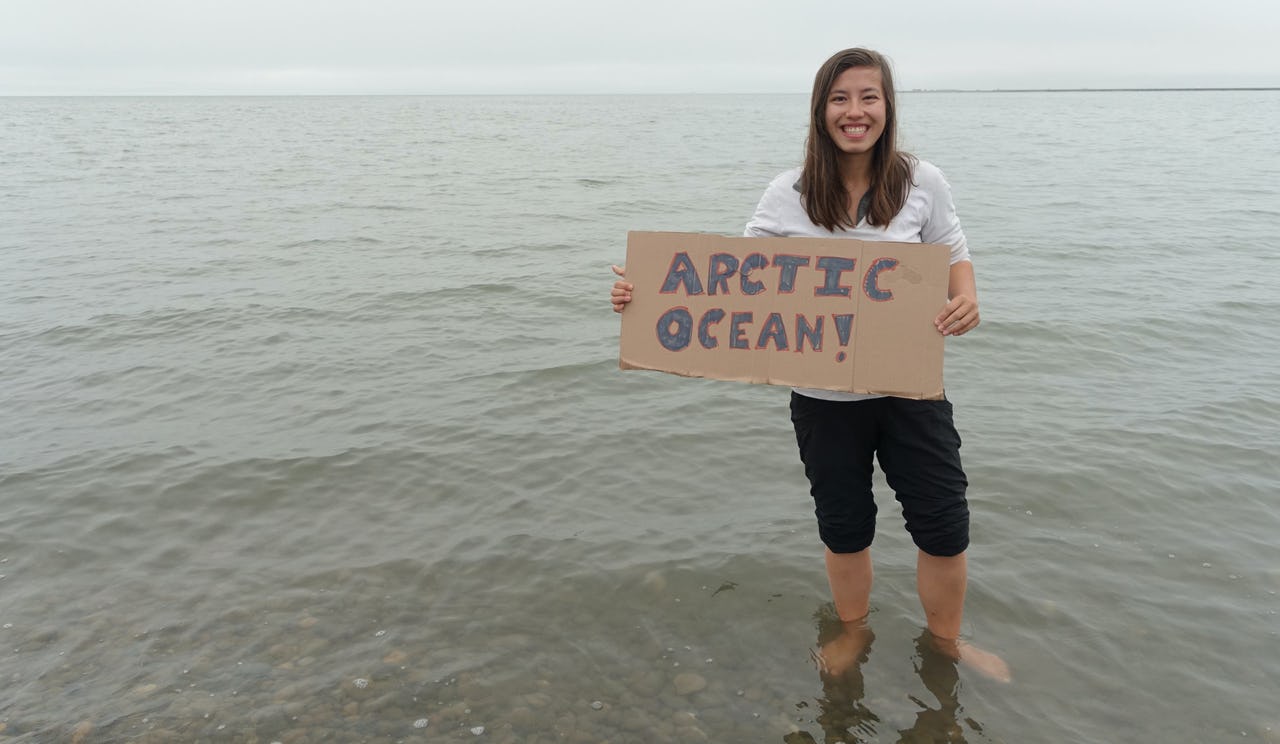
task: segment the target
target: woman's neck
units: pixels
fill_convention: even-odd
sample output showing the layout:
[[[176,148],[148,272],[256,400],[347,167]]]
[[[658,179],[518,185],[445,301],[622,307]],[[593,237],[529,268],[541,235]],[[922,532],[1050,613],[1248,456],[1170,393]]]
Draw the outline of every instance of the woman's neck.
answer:
[[[841,159],[840,166],[841,180],[849,194],[861,194],[870,188],[872,178],[871,153],[860,154],[850,155]]]

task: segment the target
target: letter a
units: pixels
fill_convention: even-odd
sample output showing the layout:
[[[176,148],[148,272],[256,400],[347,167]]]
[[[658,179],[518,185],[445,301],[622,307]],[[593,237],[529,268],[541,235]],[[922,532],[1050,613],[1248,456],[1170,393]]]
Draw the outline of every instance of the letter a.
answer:
[[[680,252],[674,255],[665,280],[660,290],[662,294],[670,294],[675,292],[678,286],[683,285],[686,295],[698,295],[703,294],[703,286],[687,252]]]

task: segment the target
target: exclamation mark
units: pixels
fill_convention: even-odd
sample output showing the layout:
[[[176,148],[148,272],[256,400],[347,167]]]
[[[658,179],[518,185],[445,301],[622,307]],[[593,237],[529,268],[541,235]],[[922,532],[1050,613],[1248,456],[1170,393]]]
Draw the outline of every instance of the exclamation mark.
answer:
[[[839,343],[840,347],[847,347],[851,339],[852,323],[855,314],[833,314],[833,318],[837,331]],[[839,351],[836,356],[837,362],[844,362],[847,358],[847,354],[843,351]]]

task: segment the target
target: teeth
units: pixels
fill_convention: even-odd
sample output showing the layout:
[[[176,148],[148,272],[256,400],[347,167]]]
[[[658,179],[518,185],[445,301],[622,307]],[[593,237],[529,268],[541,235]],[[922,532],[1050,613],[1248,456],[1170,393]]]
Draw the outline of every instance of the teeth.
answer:
[[[865,133],[867,126],[847,126],[842,128],[846,133],[855,134],[860,134]]]

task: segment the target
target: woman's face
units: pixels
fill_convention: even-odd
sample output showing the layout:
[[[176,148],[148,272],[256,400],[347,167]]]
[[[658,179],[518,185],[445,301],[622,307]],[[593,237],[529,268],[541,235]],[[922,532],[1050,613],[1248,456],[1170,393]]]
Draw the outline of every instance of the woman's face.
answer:
[[[881,71],[874,67],[851,67],[842,72],[835,80],[827,96],[825,112],[825,130],[840,152],[849,156],[869,156],[884,130],[887,112]]]

